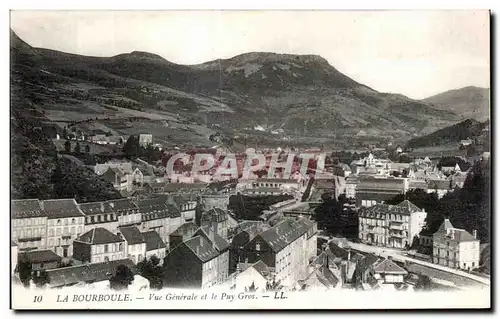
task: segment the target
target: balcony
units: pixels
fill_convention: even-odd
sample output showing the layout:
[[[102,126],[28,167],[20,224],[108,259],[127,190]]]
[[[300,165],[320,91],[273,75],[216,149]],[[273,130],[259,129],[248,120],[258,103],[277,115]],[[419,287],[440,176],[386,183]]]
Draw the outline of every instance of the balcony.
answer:
[[[406,235],[402,233],[397,233],[391,232],[390,234],[389,232],[389,237],[398,238],[406,238]]]

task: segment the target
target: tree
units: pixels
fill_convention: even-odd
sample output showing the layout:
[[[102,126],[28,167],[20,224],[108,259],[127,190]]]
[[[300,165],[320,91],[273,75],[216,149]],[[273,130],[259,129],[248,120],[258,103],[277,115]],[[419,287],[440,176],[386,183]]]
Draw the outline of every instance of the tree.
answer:
[[[68,140],[67,139],[64,145],[66,153],[70,153],[71,151],[71,142]]]
[[[90,153],[90,146],[87,144],[85,147],[85,151],[86,153]]]
[[[29,287],[30,283],[30,281],[32,278],[32,263],[26,260],[19,260],[17,267],[17,272],[18,270],[19,277],[22,283],[25,287]]]
[[[258,288],[255,285],[254,280],[251,285],[249,287],[245,287],[245,292],[253,292],[257,291]]]
[[[34,283],[37,287],[42,288],[50,282],[50,280],[46,271],[45,270],[41,270],[36,272],[36,275],[32,276],[34,277],[32,278]]]
[[[127,266],[123,265],[119,265],[116,269],[116,271],[115,275],[110,278],[110,288],[114,290],[120,290],[127,289],[129,285],[133,282],[134,278],[134,274],[132,272]]]
[[[130,158],[134,158],[139,156],[140,154],[140,150],[138,137],[134,135],[131,135],[127,140],[122,149],[126,157]]]
[[[78,155],[81,154],[81,147],[79,142],[77,142],[75,148],[74,152]]]
[[[432,289],[432,282],[430,278],[428,276],[424,275],[420,275],[415,287],[415,290],[426,291],[428,291]]]

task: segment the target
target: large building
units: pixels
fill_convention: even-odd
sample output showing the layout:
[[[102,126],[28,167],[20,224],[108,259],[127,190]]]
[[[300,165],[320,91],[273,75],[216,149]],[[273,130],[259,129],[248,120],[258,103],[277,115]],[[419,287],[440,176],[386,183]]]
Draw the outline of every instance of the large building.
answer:
[[[405,194],[409,188],[409,183],[407,178],[383,177],[365,177],[360,179],[356,191],[356,206],[358,207],[362,206],[367,207],[382,203],[387,200],[391,199],[400,194]]]
[[[404,248],[411,245],[422,229],[425,224],[425,220],[427,213],[409,201],[406,200],[397,205],[378,204],[374,206],[361,208],[358,212],[359,220],[359,239],[363,242],[387,247]]]
[[[433,236],[433,263],[453,268],[458,268],[470,271],[475,268],[479,267],[480,251],[480,242],[477,238],[476,231],[473,231],[474,235],[472,235],[463,229],[455,228],[448,219],[445,219],[438,230]]]
[[[146,243],[145,239],[143,235],[136,226],[126,226],[118,228],[118,237],[125,239],[125,246],[124,248],[125,252],[125,256],[131,260],[136,264],[142,261],[146,258]]]
[[[103,228],[95,228],[85,233],[74,240],[73,245],[74,249],[73,258],[84,263],[97,263],[109,261],[125,259],[127,257],[125,251],[125,240],[119,236],[114,234]]]
[[[165,259],[166,266],[169,271],[166,273],[165,282],[167,287],[200,288],[209,288],[222,283],[227,280],[229,263],[229,244],[219,236],[213,233],[208,236],[204,234],[195,235],[191,238],[181,243],[168,254]]]
[[[86,232],[97,227],[101,227],[105,228],[111,232],[116,233],[119,226],[118,220],[118,216],[116,212],[110,204],[106,202],[94,202],[90,203],[79,204],[79,208],[85,216],[85,223],[84,232]]]
[[[43,207],[48,217],[47,228],[47,248],[53,251],[57,254],[65,258],[71,257],[73,253],[73,241],[80,235],[84,233],[85,220],[85,216],[74,199],[56,199],[52,200],[46,200],[42,202]]]
[[[275,226],[257,235],[243,248],[246,262],[254,263],[261,259],[268,267],[274,268],[275,276],[276,280],[282,282],[282,284],[290,286],[294,284],[306,274],[308,265],[310,259],[316,256],[317,248],[317,223],[307,218],[301,218],[297,220],[286,219]]]
[[[42,249],[46,248],[47,215],[42,206],[41,202],[37,199],[24,199],[20,200],[11,200],[11,216],[12,236],[12,240],[18,244],[19,251]]]

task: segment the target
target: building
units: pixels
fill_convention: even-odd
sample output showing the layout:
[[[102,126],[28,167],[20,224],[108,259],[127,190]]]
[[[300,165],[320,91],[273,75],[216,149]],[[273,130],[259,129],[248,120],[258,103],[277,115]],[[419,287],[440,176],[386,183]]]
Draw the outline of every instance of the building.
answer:
[[[357,186],[359,182],[358,177],[355,175],[351,175],[345,178],[345,194],[347,198],[355,198],[356,196],[356,192]]]
[[[34,251],[23,252],[19,254],[18,259],[19,261],[30,262],[32,265],[32,271],[45,270],[59,268],[62,258],[51,250],[38,250]]]
[[[43,207],[48,217],[47,226],[47,248],[53,251],[60,256],[66,258],[70,258],[73,254],[73,241],[79,236],[84,233],[85,221],[85,216],[74,199],[56,199],[52,200],[46,200],[42,202]]]
[[[193,222],[187,222],[178,227],[176,230],[169,235],[169,249],[172,250],[184,241],[190,238],[195,234],[199,227]]]
[[[126,257],[132,260],[136,264],[142,261],[146,258],[146,243],[145,239],[142,234],[136,226],[122,226],[124,227],[119,227],[118,231],[117,236],[125,240],[124,252]]]
[[[252,263],[262,260],[267,266],[275,269],[275,279],[289,286],[293,285],[306,274],[308,265],[310,258],[316,256],[317,248],[317,223],[306,218],[302,218],[297,220],[290,219],[286,219],[275,226],[257,235],[243,248],[245,260]]]
[[[438,230],[433,236],[433,263],[453,268],[458,268],[469,271],[475,268],[479,267],[480,249],[480,242],[477,238],[476,231],[474,231],[472,235],[463,229],[455,228],[448,219],[445,219]]]
[[[261,292],[265,292],[269,281],[271,281],[272,277],[272,269],[269,269],[265,263],[260,260],[255,263],[251,264],[239,264],[239,271],[234,278],[232,282],[233,288],[239,291],[248,291],[253,286],[254,291]]]
[[[101,180],[102,179],[111,183],[112,183],[114,188],[119,191],[129,190],[131,187],[130,183],[129,185],[129,180],[126,172],[119,168],[109,168],[106,172],[101,175],[100,174]]]
[[[222,282],[227,271],[218,266],[219,262],[220,253],[216,247],[214,242],[209,240],[205,236],[197,235],[183,242],[176,247],[165,257],[166,268],[170,270],[166,273],[165,282],[167,287],[198,288],[204,289],[212,287]]]
[[[14,242],[11,239],[11,275],[13,275],[15,273],[18,262],[18,245]]]
[[[160,265],[163,265],[163,260],[166,256],[166,245],[157,232],[153,231],[142,232],[146,245],[146,258],[149,259],[153,256],[156,256],[160,261]]]
[[[11,239],[17,243],[19,251],[42,249],[46,248],[47,215],[42,206],[42,203],[37,199],[24,199],[20,200],[11,200],[11,224],[12,234]]]
[[[140,225],[142,221],[141,218],[141,214],[138,206],[134,202],[131,198],[122,199],[110,200],[105,202],[115,211],[118,218],[118,225],[121,226]]]
[[[201,221],[201,227],[212,227],[216,233],[220,235],[222,238],[227,239],[228,237],[229,220],[227,212],[219,208],[213,208],[207,211],[202,214]]]
[[[133,273],[137,273],[135,266],[130,259],[124,259],[112,261],[73,266],[49,270],[46,271],[49,279],[48,287],[53,288],[59,288],[84,284],[92,286],[101,282],[109,282],[109,280],[116,272],[118,266],[123,265],[129,268]]]
[[[401,194],[405,194],[409,187],[408,179],[404,178],[386,177],[367,177],[360,179],[356,191],[356,206],[359,207],[361,206],[368,207],[378,204],[393,198],[397,195]]]
[[[148,231],[152,230],[156,231],[165,242],[168,242],[168,235],[176,228],[181,225],[181,214],[178,208],[174,206],[168,207],[165,198],[149,198],[137,201],[137,205],[142,217],[142,231]]]
[[[139,134],[138,139],[139,146],[145,147],[153,144],[153,138],[152,134]]]
[[[127,258],[125,251],[125,240],[103,228],[99,227],[91,230],[78,237],[73,243],[74,251],[73,258],[84,263],[97,263],[123,259]]]
[[[429,179],[427,183],[427,193],[436,193],[438,196],[438,198],[441,198],[446,194],[453,191],[453,181],[448,179]]]
[[[406,200],[397,205],[378,204],[374,206],[361,208],[358,212],[359,224],[359,239],[363,242],[388,247],[403,248],[412,245],[414,238],[418,238],[418,236],[425,224],[425,220],[427,213],[409,201]]]
[[[91,203],[84,203],[78,205],[80,209],[85,216],[84,232],[88,232],[90,230],[95,228],[100,227],[104,228],[113,233],[117,233],[119,225],[117,213],[109,203],[105,202],[93,202]]]
[[[404,277],[409,273],[405,269],[399,266],[390,258],[384,260],[377,263],[373,266],[374,278],[377,279],[379,284],[400,284],[404,283]]]
[[[230,246],[229,242],[218,234],[215,229],[210,226],[206,226],[204,227],[200,227],[197,231],[193,236],[202,236],[209,241],[212,245],[218,252],[218,256],[215,265],[216,268],[215,273],[217,274],[216,285],[221,284],[227,281],[229,274],[229,250]]]

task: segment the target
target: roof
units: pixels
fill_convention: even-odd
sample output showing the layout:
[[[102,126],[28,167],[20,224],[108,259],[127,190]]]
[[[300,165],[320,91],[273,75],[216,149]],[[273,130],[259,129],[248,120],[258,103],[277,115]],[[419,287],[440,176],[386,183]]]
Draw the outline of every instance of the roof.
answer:
[[[200,261],[204,263],[212,259],[217,257],[219,254],[217,250],[212,245],[204,236],[195,236],[183,242],[183,244],[187,246],[195,255]],[[174,249],[179,249],[181,245]]]
[[[270,229],[265,231],[259,235],[269,246],[272,250],[276,252],[280,251],[305,233],[314,226],[314,222],[306,218],[302,218],[295,221],[291,219],[286,219]]]
[[[11,240],[11,247],[18,246],[15,242]]]
[[[193,222],[189,222],[185,223],[180,226],[169,235],[173,236],[186,236],[190,237],[198,230],[198,226]]]
[[[257,182],[261,182],[278,183],[292,183],[297,184],[298,182],[297,180],[293,179],[272,178],[271,178],[260,178],[253,181]]]
[[[43,205],[44,209],[47,214],[49,219],[59,218],[78,217],[85,216],[79,208],[75,200],[73,199],[54,199],[52,200],[47,200],[43,201]]]
[[[32,218],[45,217],[47,216],[46,212],[42,209],[41,202],[37,199],[22,199],[18,200],[11,200],[11,218],[17,219],[24,218]]]
[[[429,189],[428,188],[428,185],[426,181],[424,180],[410,180],[409,184],[409,188],[411,189],[415,189],[419,188],[425,190]]]
[[[360,259],[357,263],[356,269],[357,269],[362,272],[366,271],[366,270],[374,265],[379,259],[379,257],[375,255],[371,254],[367,254],[363,257],[365,258]]]
[[[128,245],[134,245],[138,244],[145,243],[145,239],[144,239],[143,235],[136,226],[126,226],[124,227],[120,227],[118,228],[123,237],[126,241]]]
[[[250,266],[252,267],[264,277],[267,277],[270,273],[268,266],[261,260],[258,261],[252,265]]]
[[[225,250],[230,247],[228,241],[223,238],[218,234],[214,232],[211,228],[211,226],[206,226],[201,228],[196,232],[194,236],[198,235],[202,235],[206,237],[211,243],[212,241],[210,235],[213,235],[213,244],[216,249],[220,252]]]
[[[446,233],[447,237],[454,240],[458,242],[463,242],[480,241],[464,229],[456,228],[452,225],[449,219],[445,219],[435,234],[442,234]]]
[[[50,250],[35,250],[33,251],[32,251],[20,253],[18,255],[19,260],[24,260],[29,261],[33,263],[38,263],[49,262],[58,261],[62,260],[62,257],[61,257]]]
[[[118,236],[112,233],[105,228],[99,227],[100,228],[95,228],[79,236],[75,241],[81,242],[93,245],[114,243],[124,242],[124,239],[122,239]]]
[[[163,248],[166,248],[166,245],[159,235],[156,231],[150,231],[142,233],[142,234],[146,243],[146,251],[150,251]]]
[[[208,221],[212,222],[213,221],[218,222],[222,222],[228,220],[228,214],[223,210],[219,208],[213,208],[208,211],[202,214],[202,221]]]
[[[358,212],[358,217],[365,217],[382,219],[386,219],[386,214],[410,215],[416,212],[422,212],[423,210],[419,208],[408,200],[405,200],[397,205],[382,204],[378,204],[368,207],[361,207]]]
[[[131,198],[127,198],[123,199],[109,200],[105,202],[106,204],[111,206],[115,211],[130,210],[138,210],[137,206]]]
[[[99,214],[108,213],[115,213],[115,211],[110,205],[106,205],[105,202],[94,202],[90,203],[86,203],[80,204],[78,205],[83,214],[87,215],[86,216]]]
[[[386,259],[376,265],[373,269],[375,273],[405,275],[409,273],[403,268],[394,263],[391,259]]]
[[[53,287],[57,287],[76,284],[80,282],[96,282],[108,280],[114,275],[118,266],[123,265],[127,266],[134,274],[136,270],[135,266],[130,259],[124,259],[122,260],[115,260],[107,262],[87,264],[62,268],[47,270],[47,274],[49,278],[49,286]]]
[[[428,181],[428,189],[450,189],[450,181],[446,179],[434,179]]]
[[[364,189],[387,190],[395,190],[393,189],[399,190],[404,189],[405,183],[405,178],[382,178],[370,177],[366,177],[359,180],[358,190]]]
[[[208,188],[206,183],[171,183],[165,185],[164,190],[166,192],[175,192],[179,191],[188,190],[198,189],[199,190]]]
[[[269,187],[255,187],[257,188],[252,188],[243,190],[244,193],[262,192],[264,192],[269,193],[267,192],[280,193],[284,191],[279,188]]]

